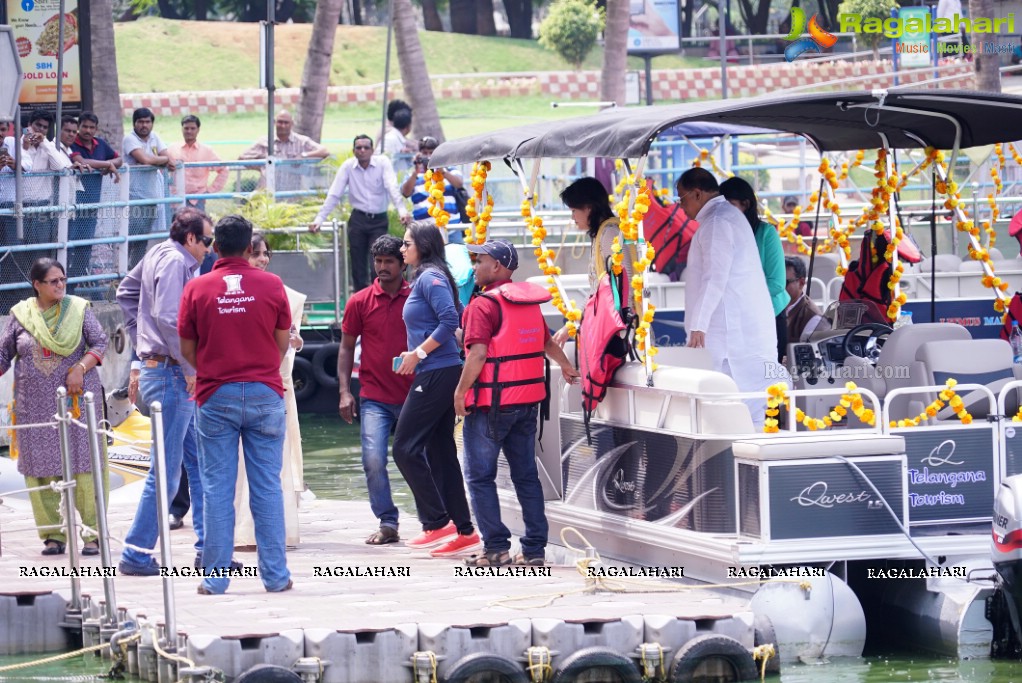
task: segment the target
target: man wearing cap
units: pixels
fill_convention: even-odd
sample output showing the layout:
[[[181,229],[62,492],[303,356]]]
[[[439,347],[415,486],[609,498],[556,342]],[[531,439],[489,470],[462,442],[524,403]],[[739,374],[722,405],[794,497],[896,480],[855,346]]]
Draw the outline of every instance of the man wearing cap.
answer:
[[[407,225],[411,220],[397,186],[396,176],[391,162],[386,156],[373,154],[373,141],[368,135],[357,135],[353,141],[353,157],[341,164],[321,209],[309,227],[310,232],[318,232],[322,223],[337,205],[346,192],[352,208],[347,225],[353,292],[360,291],[371,284],[370,246],[379,237],[388,232],[389,221],[387,213],[388,197],[399,213],[401,222]]]
[[[466,360],[454,397],[456,414],[465,417],[463,437],[465,455],[464,468],[473,510],[484,544],[484,553],[467,561],[471,566],[544,565],[548,530],[543,493],[535,461],[535,444],[539,406],[549,399],[546,368],[546,354],[559,364],[564,380],[571,384],[580,376],[561,349],[551,338],[539,306],[551,298],[547,289],[532,283],[514,283],[510,280],[519,260],[514,246],[506,240],[492,240],[480,245],[468,245],[469,251],[477,254],[474,278],[481,291],[463,312],[463,323]],[[510,553],[510,532],[501,520],[495,480],[498,458],[503,449],[521,508],[526,532],[521,540],[521,554],[512,560]]]

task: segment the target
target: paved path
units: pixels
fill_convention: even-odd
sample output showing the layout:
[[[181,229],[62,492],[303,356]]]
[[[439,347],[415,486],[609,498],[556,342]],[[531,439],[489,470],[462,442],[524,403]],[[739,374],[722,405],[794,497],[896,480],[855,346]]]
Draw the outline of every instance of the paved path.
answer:
[[[227,594],[220,596],[197,595],[198,577],[175,577],[178,629],[192,636],[272,635],[288,629],[315,628],[350,630],[389,628],[402,623],[445,623],[451,625],[496,625],[527,616],[575,620],[602,619],[639,614],[713,619],[748,610],[746,599],[704,590],[664,593],[579,593],[586,583],[574,566],[552,566],[550,577],[456,577],[461,560],[430,558],[427,551],[407,549],[403,543],[379,547],[365,546],[364,539],[376,525],[367,504],[318,499],[304,502],[300,514],[302,544],[287,555],[295,586],[290,592],[273,594],[265,592],[258,578],[234,578]],[[42,557],[27,501],[8,498],[0,507],[0,593],[53,590],[69,596],[69,579],[21,577],[22,569],[65,565],[68,559]],[[163,605],[160,577],[117,577],[116,586],[117,604],[133,613],[141,611],[153,621],[162,621]],[[123,538],[132,517],[141,483],[137,483],[112,492],[110,510],[112,534]],[[314,575],[330,567],[401,567],[409,576],[348,578]],[[172,534],[175,567],[190,567],[194,558],[190,524]],[[82,578],[83,591],[97,602],[104,596],[100,578]],[[255,553],[236,553],[245,566],[256,566]],[[508,597],[525,597],[513,607],[494,602]],[[416,527],[406,514],[405,535],[412,536]],[[99,558],[83,558],[83,566],[100,566]],[[571,593],[544,606],[551,594]],[[671,587],[679,584],[660,581],[659,586]],[[114,545],[113,555],[119,557],[119,545]]]

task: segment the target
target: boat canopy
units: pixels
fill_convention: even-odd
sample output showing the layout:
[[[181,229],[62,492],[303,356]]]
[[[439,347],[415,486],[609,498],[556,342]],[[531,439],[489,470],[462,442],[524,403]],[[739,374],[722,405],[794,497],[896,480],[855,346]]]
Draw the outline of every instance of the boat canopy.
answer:
[[[786,95],[613,109],[587,116],[524,126],[442,143],[431,158],[432,166],[454,165],[487,159],[592,157],[635,158],[645,155],[658,135],[681,124],[719,125],[719,134],[736,133],[739,126],[805,135],[821,152],[885,147],[959,149],[1022,139],[1022,97],[1002,94],[947,90],[876,90],[868,92],[825,93]]]

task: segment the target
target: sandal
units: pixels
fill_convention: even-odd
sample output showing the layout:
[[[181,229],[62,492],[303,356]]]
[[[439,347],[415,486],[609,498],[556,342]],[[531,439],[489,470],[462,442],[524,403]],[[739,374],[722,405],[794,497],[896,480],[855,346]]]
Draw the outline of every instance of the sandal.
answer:
[[[365,543],[371,545],[383,545],[399,542],[399,535],[397,529],[387,526],[381,526],[378,530],[365,540]]]
[[[545,556],[527,557],[523,555],[516,555],[513,559],[513,564],[517,566],[522,566],[545,567]]]
[[[87,556],[94,556],[98,555],[100,551],[97,541],[93,540],[88,542],[83,545],[82,551],[82,555]]]
[[[59,541],[54,539],[48,539],[44,541],[45,548],[40,554],[47,556],[62,555],[65,551],[65,543]]]
[[[488,551],[480,555],[474,555],[465,560],[467,566],[474,567],[495,567],[508,566],[512,564],[512,560],[508,551]]]

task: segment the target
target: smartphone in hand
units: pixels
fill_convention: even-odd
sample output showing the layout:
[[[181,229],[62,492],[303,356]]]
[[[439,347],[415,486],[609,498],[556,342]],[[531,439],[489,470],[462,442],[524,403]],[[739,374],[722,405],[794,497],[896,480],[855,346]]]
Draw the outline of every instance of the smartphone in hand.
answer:
[[[403,360],[402,356],[398,356],[393,358],[392,365],[393,372],[397,372],[401,365]]]

